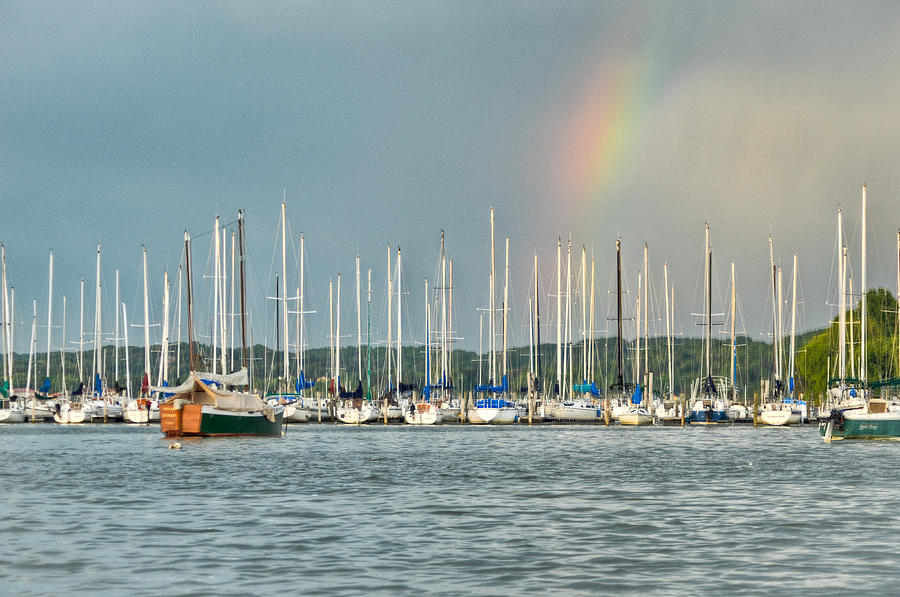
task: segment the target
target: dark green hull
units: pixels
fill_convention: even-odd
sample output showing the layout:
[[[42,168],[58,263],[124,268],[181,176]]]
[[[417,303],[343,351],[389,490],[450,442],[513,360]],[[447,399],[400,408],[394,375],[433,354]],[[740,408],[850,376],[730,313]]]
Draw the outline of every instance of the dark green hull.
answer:
[[[207,436],[259,436],[280,437],[282,432],[283,411],[276,414],[273,422],[258,414],[238,416],[232,414],[202,413],[200,432],[192,435]]]
[[[860,418],[846,418],[836,423],[832,436],[833,439],[900,439],[900,416],[896,415],[864,415]],[[828,421],[819,424],[820,435],[825,436],[827,429]]]

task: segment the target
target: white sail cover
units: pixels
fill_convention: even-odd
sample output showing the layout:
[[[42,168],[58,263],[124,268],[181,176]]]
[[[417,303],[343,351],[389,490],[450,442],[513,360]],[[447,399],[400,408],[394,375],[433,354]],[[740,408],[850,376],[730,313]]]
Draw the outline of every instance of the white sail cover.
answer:
[[[239,370],[229,374],[218,374],[206,372],[197,372],[191,371],[190,376],[186,382],[178,386],[151,386],[149,391],[170,394],[177,394],[184,393],[196,390],[201,390],[194,384],[194,377],[209,382],[215,383],[221,386],[245,386],[249,385],[249,378],[247,368],[243,367]]]

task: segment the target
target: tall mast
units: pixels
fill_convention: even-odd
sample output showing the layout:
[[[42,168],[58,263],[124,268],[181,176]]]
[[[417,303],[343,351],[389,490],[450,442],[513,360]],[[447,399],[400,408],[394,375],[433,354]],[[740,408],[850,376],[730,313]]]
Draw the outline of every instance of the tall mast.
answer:
[[[48,308],[47,331],[47,355],[46,378],[49,382],[50,376],[50,364],[52,348],[51,338],[52,326],[52,307],[53,285],[53,252],[51,248],[49,259],[49,273]]]
[[[508,374],[508,360],[507,356],[508,340],[508,336],[509,292],[509,238],[507,237],[505,243],[505,262],[503,310],[503,317],[502,321],[503,329],[503,371],[502,378],[506,378]]]
[[[66,339],[66,322],[67,300],[66,296],[63,294],[62,323],[62,339],[60,351],[61,361],[62,365],[61,370],[61,380],[60,391],[64,396],[66,393],[66,373],[65,369],[66,355],[65,343]]]
[[[397,346],[397,353],[396,357],[397,377],[396,381],[398,390],[398,401],[401,391],[402,369],[402,302],[401,304],[402,281],[401,248],[398,244],[397,255]]]
[[[641,304],[642,276],[642,272],[638,272],[638,283],[637,294],[635,299],[636,307],[636,350],[634,372],[634,383],[636,386],[641,385],[641,354],[642,350],[641,317]]]
[[[594,302],[595,296],[595,262],[592,248],[591,271],[590,298],[589,335],[587,340],[589,341],[587,382],[593,382],[595,378],[594,373],[594,344],[595,306]]]
[[[182,305],[182,295],[183,273],[182,266],[179,266],[178,273],[177,298],[176,311],[176,318],[177,322],[176,327],[176,334],[177,338],[176,345],[176,379],[180,377],[181,347]],[[234,310],[234,305],[232,300],[232,313]]]
[[[118,305],[120,304],[119,281],[119,270],[116,268],[115,275],[115,302],[114,304],[115,320],[114,353],[114,380],[117,386],[119,378],[119,369],[120,321]]]
[[[773,391],[775,390],[779,377],[779,366],[778,361],[779,357],[778,342],[778,322],[777,277],[777,268],[774,260],[773,235],[769,234],[769,249],[771,277],[771,293],[773,312],[772,328],[773,332],[773,385]]]
[[[247,341],[247,316],[246,293],[245,250],[243,227],[243,223],[244,215],[242,210],[238,211],[238,247],[239,255],[240,289],[241,319],[242,341],[242,367],[248,367],[249,361],[249,357]]]
[[[425,290],[424,294],[425,306],[425,340],[424,344],[425,352],[425,365],[424,369],[425,377],[425,383],[423,395],[430,403],[431,370],[429,338],[430,316],[430,308],[428,290],[428,279],[426,276],[425,281]]]
[[[586,250],[584,244],[582,248],[581,273],[582,284],[581,293],[582,321],[582,379],[585,384],[588,378],[587,367],[588,352],[587,331],[587,296],[586,263]]]
[[[730,340],[730,374],[732,393],[736,397],[736,338],[735,334],[736,322],[736,297],[735,274],[735,262],[732,258],[731,265],[731,310],[730,317],[731,321]]]
[[[860,351],[861,355],[860,360],[860,377],[863,387],[866,386],[868,377],[867,372],[867,266],[866,258],[867,254],[867,208],[866,187],[865,183],[862,188],[862,211],[861,226],[862,230],[861,239],[861,301],[860,305],[861,313],[860,319],[861,331],[860,338],[861,346]]]
[[[3,304],[3,333],[4,355],[3,369],[4,381],[10,380],[10,386],[12,386],[11,373],[11,360],[12,350],[10,338],[10,309],[8,291],[5,252],[5,245],[0,243],[0,267],[2,267],[2,290],[3,294],[2,298]]]
[[[711,375],[711,300],[712,287],[711,278],[712,256],[709,239],[709,226],[707,222],[705,229],[706,285],[706,344],[706,376],[708,379]]]
[[[537,378],[537,389],[540,390],[540,383],[542,378],[541,361],[540,323],[539,296],[538,292],[539,288],[537,258],[537,253],[535,253],[534,260],[535,273],[534,288],[535,344],[536,351],[535,360],[535,370]]]
[[[854,336],[854,310],[852,306],[854,294],[853,278],[849,275],[847,294],[850,297],[851,307],[849,311],[849,315],[848,328],[849,336],[848,340],[850,373],[849,373],[851,378],[857,378],[856,367],[855,341]]]
[[[29,344],[29,356],[27,370],[25,395],[27,396],[31,389],[32,367],[35,355],[36,335],[36,300],[33,299],[33,317],[31,329],[31,338]],[[36,365],[35,367],[35,374],[36,372]]]
[[[95,302],[94,350],[93,361],[93,372],[91,381],[92,387],[92,395],[95,389],[95,381],[98,374],[101,373],[100,351],[101,339],[100,337],[102,324],[101,319],[102,314],[101,309],[101,285],[100,281],[101,249],[99,242],[97,249],[96,271]]]
[[[330,377],[332,385],[332,392],[334,396],[338,396],[338,392],[336,384],[335,351],[334,316],[334,303],[333,280],[329,279],[329,338],[330,342],[329,346],[330,350],[330,362],[331,370]]]
[[[446,342],[447,348],[447,360],[446,377],[445,382],[448,388],[452,386],[452,358],[453,322],[453,260],[449,259],[449,277],[448,300],[447,329],[448,333]]]
[[[557,249],[557,307],[556,330],[557,348],[556,353],[557,359],[557,394],[559,398],[563,397],[562,359],[562,313],[561,268],[561,240],[558,236]]]
[[[387,283],[388,281],[387,294],[388,301],[387,310],[387,348],[385,352],[388,384],[387,388],[389,392],[393,390],[392,378],[393,372],[392,362],[393,342],[392,336],[393,322],[393,315],[392,311],[393,303],[393,282],[391,246],[389,242],[388,246]],[[396,398],[399,400],[399,386]]]
[[[193,321],[192,279],[191,258],[190,235],[186,230],[184,235],[185,241],[185,272],[187,303],[188,335],[189,361],[189,369],[191,372],[196,370],[195,365],[194,338]],[[242,359],[246,358],[243,351],[242,354]]]
[[[616,276],[617,290],[616,294],[617,298],[617,339],[616,343],[617,359],[617,370],[616,387],[624,392],[624,361],[622,331],[622,299],[621,276],[621,239],[617,239],[616,244]]]
[[[842,392],[846,373],[846,365],[845,361],[846,347],[846,251],[843,242],[842,219],[842,210],[840,207],[837,212],[839,265],[839,312],[838,333],[839,355],[839,377]]]
[[[283,360],[282,358],[283,376],[284,384],[287,385],[289,379],[288,322],[287,295],[288,287],[286,273],[286,224],[285,201],[283,201],[281,206],[282,242],[282,278],[284,291],[281,303],[282,310],[284,346],[282,352]]]
[[[231,286],[230,291],[229,328],[230,332],[229,345],[229,371],[234,371],[234,318],[236,313],[235,304],[235,272],[236,250],[236,235],[232,229],[231,240]],[[178,331],[179,353],[180,356],[180,349],[181,291],[181,271],[179,268],[179,289],[178,293],[179,297],[178,314]]]
[[[339,397],[340,387],[340,347],[341,325],[341,273],[338,272],[337,277],[336,300],[336,318],[335,341],[335,378],[336,382],[335,391]]]
[[[797,281],[798,255],[795,253],[793,257],[792,290],[792,306],[791,321],[790,344],[789,367],[789,391],[792,398],[794,395],[794,381],[795,349],[796,319],[797,297]]]
[[[83,357],[84,335],[84,279],[82,275],[80,282],[80,329],[78,358],[79,374],[79,382],[83,383],[84,379],[83,372]],[[12,375],[12,371],[10,369],[10,375]]]
[[[563,365],[564,371],[564,388],[562,392],[563,397],[568,396],[571,384],[571,284],[571,238],[568,242],[567,252],[566,273],[566,287],[565,291],[566,295],[565,320],[564,331],[564,361]]]
[[[783,381],[784,377],[784,356],[783,352],[784,328],[783,316],[784,312],[783,283],[783,271],[780,265],[777,269],[778,312],[778,325],[777,344],[778,360],[777,373],[778,379]]]
[[[163,386],[168,380],[168,351],[169,329],[168,321],[169,319],[169,284],[167,270],[164,270],[163,299],[163,316],[162,325],[161,352],[156,386]]]
[[[126,398],[130,400],[132,396],[130,381],[130,371],[128,353],[128,327],[126,306],[124,302],[121,304],[122,310],[124,337],[125,354],[126,384]],[[65,303],[65,296],[64,298],[64,305]],[[64,320],[65,318],[65,312],[64,314]]]
[[[649,274],[648,242],[644,242],[643,279],[644,283],[643,298],[644,326],[644,369],[645,375],[649,375],[649,329],[648,320],[649,306],[648,292],[650,283]]]
[[[214,225],[214,276],[213,323],[211,333],[213,341],[212,349],[213,373],[218,373],[218,368],[219,354],[218,356],[219,302],[220,270],[220,255],[219,216],[216,215]]]
[[[149,298],[147,264],[147,256],[146,247],[142,247],[143,279],[143,308],[144,320],[143,324],[144,338],[144,380],[149,379],[150,369],[150,348],[149,325]]]
[[[667,262],[664,262],[664,287],[665,291],[666,321],[667,360],[668,370],[668,391],[669,397],[673,396],[673,374],[672,351],[671,317],[669,296],[668,273]]]
[[[357,317],[357,323],[358,341],[357,345],[358,351],[358,381],[361,385],[362,375],[362,342],[361,319],[361,298],[360,261],[359,254],[356,255],[356,295]]]
[[[371,388],[371,318],[372,272],[371,267],[368,270],[367,295],[367,332],[366,339],[367,345],[366,356],[367,360],[366,383],[366,396],[370,401],[372,397]]]
[[[228,304],[226,291],[227,285],[227,271],[226,264],[227,244],[226,229],[223,225],[221,232],[221,277],[220,308],[221,312],[220,319],[220,325],[221,341],[220,364],[223,375],[228,372],[227,365],[227,353],[228,349],[227,334],[227,308]],[[285,344],[287,344],[287,338],[285,335]]]
[[[490,253],[491,257],[490,266],[490,273],[489,290],[490,294],[489,303],[489,311],[490,315],[489,328],[490,370],[490,381],[491,385],[496,385],[496,356],[495,343],[496,339],[495,322],[495,270],[494,266],[495,262],[494,255],[494,210],[491,206],[490,213]]]
[[[304,355],[303,346],[305,306],[304,297],[305,253],[305,243],[304,236],[301,232],[300,239],[300,280],[299,293],[298,352],[298,370],[303,373],[304,367]]]
[[[441,352],[441,379],[440,381],[442,392],[446,390],[448,379],[448,357],[447,350],[448,346],[447,335],[447,289],[446,268],[445,239],[444,230],[441,233],[441,340],[440,344]]]

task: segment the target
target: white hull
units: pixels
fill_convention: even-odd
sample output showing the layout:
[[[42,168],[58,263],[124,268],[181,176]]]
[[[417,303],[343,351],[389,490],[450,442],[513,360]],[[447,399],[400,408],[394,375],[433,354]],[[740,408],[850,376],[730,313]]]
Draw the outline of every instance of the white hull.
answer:
[[[360,409],[349,407],[339,407],[337,410],[337,418],[340,422],[348,424],[359,424],[373,422],[378,419],[379,410],[365,403]]]
[[[434,425],[442,423],[442,416],[440,410],[435,409],[433,410],[427,410],[423,412],[416,411],[412,413],[407,412],[404,416],[404,420],[406,424],[415,425]]]
[[[403,410],[398,406],[393,404],[389,404],[387,408],[387,416],[388,420],[401,420],[405,418]],[[378,418],[383,421],[384,417],[384,406],[382,405],[379,409],[379,413]]]
[[[633,409],[628,412],[623,413],[619,415],[618,420],[621,425],[630,425],[634,426],[645,425],[653,425],[653,416],[648,412],[642,409]]]
[[[90,417],[89,413],[82,409],[74,409],[62,408],[59,413],[54,414],[54,421],[59,424],[81,424],[86,422],[90,422]]]
[[[441,407],[440,411],[443,421],[459,421],[460,407]]]
[[[773,426],[782,426],[798,424],[801,418],[800,411],[787,409],[781,410],[775,410],[765,409],[759,412],[759,421],[766,425]]]
[[[517,422],[520,416],[519,410],[513,407],[489,408],[483,408],[476,407],[468,410],[467,413],[468,422],[472,424],[512,424]]]
[[[23,423],[25,420],[25,411],[18,409],[0,409],[0,423]]]
[[[592,405],[581,403],[556,403],[550,407],[549,411],[551,416],[557,420],[583,422],[594,421],[598,421],[598,408]]]
[[[311,417],[310,413],[307,409],[294,405],[286,405],[284,408],[284,415],[283,420],[290,422],[309,422]]]

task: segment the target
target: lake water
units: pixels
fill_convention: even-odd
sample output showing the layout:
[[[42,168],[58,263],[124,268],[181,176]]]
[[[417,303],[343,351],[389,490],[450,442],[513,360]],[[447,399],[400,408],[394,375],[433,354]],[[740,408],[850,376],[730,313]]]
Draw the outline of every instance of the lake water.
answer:
[[[184,595],[192,594],[435,595],[585,594],[688,595],[791,594],[818,595],[897,594],[900,574],[896,551],[900,536],[900,442],[823,443],[814,428],[630,428],[593,426],[435,427],[306,425],[291,427],[283,439],[226,439],[182,440],[183,450],[170,450],[157,429],[119,425],[71,427],[26,424],[0,427],[2,522],[0,537],[0,594],[73,594]]]

